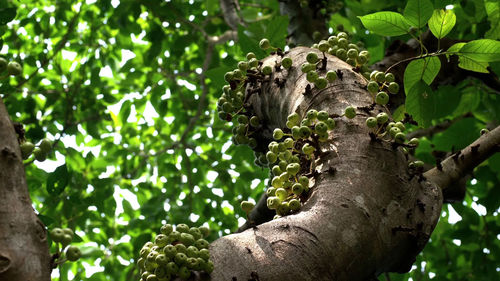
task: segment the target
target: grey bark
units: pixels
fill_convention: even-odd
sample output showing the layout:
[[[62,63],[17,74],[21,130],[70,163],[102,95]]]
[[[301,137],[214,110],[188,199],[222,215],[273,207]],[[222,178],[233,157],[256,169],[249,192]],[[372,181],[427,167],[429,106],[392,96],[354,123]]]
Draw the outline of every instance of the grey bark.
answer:
[[[11,281],[39,281],[50,280],[50,260],[46,229],[34,212],[26,184],[24,168],[18,143],[15,132],[4,105],[0,97],[0,224],[0,280]]]

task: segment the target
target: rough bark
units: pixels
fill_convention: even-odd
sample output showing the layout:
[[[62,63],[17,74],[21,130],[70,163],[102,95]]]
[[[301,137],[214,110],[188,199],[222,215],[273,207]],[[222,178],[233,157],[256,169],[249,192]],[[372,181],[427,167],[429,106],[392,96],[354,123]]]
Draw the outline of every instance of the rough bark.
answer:
[[[0,280],[17,281],[37,281],[50,280],[50,260],[46,229],[34,212],[26,184],[24,168],[18,143],[13,127],[1,98],[0,99],[0,216]]]
[[[427,241],[439,217],[442,201],[441,191],[434,185],[426,181],[419,175],[412,175],[407,168],[407,159],[399,149],[388,143],[371,139],[364,121],[368,114],[375,115],[382,109],[377,107],[370,113],[358,109],[358,116],[352,120],[342,117],[336,118],[337,127],[331,134],[330,140],[322,145],[322,152],[316,162],[312,194],[302,207],[299,213],[265,223],[240,233],[220,238],[210,245],[215,267],[212,280],[368,280],[386,271],[406,272]],[[307,83],[305,76],[298,67],[304,60],[309,48],[295,48],[287,55],[293,58],[295,67],[287,71],[275,72],[269,81],[286,79],[285,87],[281,88],[273,82],[262,85],[262,93],[252,95],[249,101],[265,126],[261,132],[267,139],[275,127],[285,128],[286,116],[295,111],[302,115],[309,109],[326,110],[332,115],[341,115],[346,106],[351,105],[359,108],[369,106],[373,101],[364,87],[367,83],[361,76],[352,71],[350,66],[328,54],[328,69],[340,70],[343,77],[323,90],[314,90],[308,95],[303,94]],[[278,56],[271,56],[265,60],[279,60]]]
[[[475,167],[495,153],[500,151],[500,125],[493,130],[485,134],[468,146],[442,161],[438,166],[424,173],[424,176],[435,183],[444,191],[452,190],[458,187],[454,183],[458,182],[463,177],[469,173]]]

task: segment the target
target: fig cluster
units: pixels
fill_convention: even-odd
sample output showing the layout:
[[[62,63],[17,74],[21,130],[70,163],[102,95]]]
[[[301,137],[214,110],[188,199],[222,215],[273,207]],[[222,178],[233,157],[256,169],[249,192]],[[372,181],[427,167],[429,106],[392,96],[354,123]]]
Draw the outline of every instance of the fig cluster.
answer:
[[[387,113],[381,112],[376,115],[375,117],[371,116],[366,119],[366,124],[368,128],[370,128],[377,138],[382,139],[389,140],[394,142],[398,144],[407,144],[410,148],[414,148],[418,146],[419,142],[418,138],[413,138],[408,141],[404,132],[406,131],[406,127],[403,122],[389,122],[389,117]]]
[[[244,144],[248,145],[252,148],[257,147],[257,140],[251,136],[260,125],[260,121],[258,117],[252,114],[248,107],[243,106],[246,100],[245,91],[246,85],[250,78],[260,82],[273,72],[269,65],[262,66],[257,59],[255,54],[250,52],[246,56],[246,60],[238,62],[238,68],[228,72],[224,75],[224,79],[228,84],[222,88],[223,92],[217,103],[218,115],[221,120],[230,121],[235,120],[239,123],[233,129],[233,143],[237,145]],[[260,42],[262,47],[270,48],[270,42],[265,40]]]
[[[315,157],[315,152],[319,150],[318,143],[327,141],[329,136],[329,132],[335,128],[335,120],[329,116],[328,112],[310,109],[302,119],[298,113],[293,113],[288,116],[286,124],[287,128],[287,134],[282,129],[276,128],[273,133],[274,140],[268,146],[268,150],[266,154],[266,162],[272,173],[271,185],[266,191],[268,196],[267,203],[268,208],[276,211],[276,218],[290,214],[299,210],[301,206],[301,202],[305,201],[310,188],[309,178],[304,175],[310,172],[309,166]]]
[[[186,281],[190,277],[193,271],[204,271],[208,273],[212,272],[214,268],[213,262],[211,261],[208,248],[210,244],[203,238],[209,235],[209,229],[206,227],[190,227],[185,224],[180,224],[175,227],[170,224],[166,224],[161,227],[160,232],[155,238],[153,242],[147,242],[140,251],[140,257],[137,262],[141,273],[141,281],[167,281],[176,279],[178,277]]]
[[[301,65],[301,71],[306,74],[307,81],[313,83],[315,87],[319,89],[323,89],[330,83],[334,82],[337,78],[337,73],[333,70],[327,71],[325,75],[321,76],[318,74],[321,70],[325,61],[319,58],[318,54],[315,52],[309,52],[306,56],[306,62]]]
[[[14,61],[9,62],[4,58],[0,57],[0,77],[3,77],[1,76],[5,71],[8,76],[14,76],[21,75],[22,73],[22,67],[18,62]]]
[[[386,73],[374,70],[376,71],[371,72],[369,76],[370,80],[367,85],[367,89],[370,93],[374,99],[375,103],[382,105],[386,105],[389,101],[389,94],[387,93],[393,94],[397,94],[399,91],[399,84],[395,80],[395,76],[391,73]]]
[[[342,31],[334,35],[330,36],[327,40],[322,40],[318,43],[312,45],[312,47],[317,49],[324,53],[329,53],[327,54],[333,55],[344,61],[354,67],[358,72],[365,73],[370,73],[369,69],[368,64],[370,57],[369,51],[361,49],[362,43],[358,42],[359,43],[355,44],[350,41],[347,33]]]
[[[51,150],[53,145],[51,140],[47,138],[45,138],[40,141],[40,143],[36,146],[32,143],[28,141],[23,142],[20,146],[22,158],[25,160],[29,158],[32,154],[36,160],[41,162],[46,160],[47,157]]]
[[[59,255],[58,261],[55,263],[60,264],[66,261],[76,261],[80,258],[82,254],[79,248],[75,246],[68,246],[72,241],[74,237],[74,233],[72,229],[68,228],[53,228],[50,232],[50,236],[53,241],[61,244],[61,251]]]

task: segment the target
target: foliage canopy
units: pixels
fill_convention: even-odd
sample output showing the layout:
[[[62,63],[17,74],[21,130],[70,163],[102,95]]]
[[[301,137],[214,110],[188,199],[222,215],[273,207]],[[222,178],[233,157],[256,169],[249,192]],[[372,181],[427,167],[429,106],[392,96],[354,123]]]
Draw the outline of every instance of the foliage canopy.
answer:
[[[288,25],[296,24],[280,13],[278,1],[241,0],[239,15],[246,24],[237,28],[237,40],[216,41],[229,29],[217,0],[163,1],[140,0],[86,1],[0,1],[0,56],[23,64],[23,75],[2,80],[0,92],[13,121],[24,123],[27,139],[35,143],[46,137],[54,140],[54,149],[47,162],[27,161],[26,172],[31,198],[41,220],[49,227],[66,226],[74,229],[83,255],[82,262],[60,266],[58,280],[132,280],[139,273],[133,265],[139,250],[165,222],[176,224],[185,222],[198,226],[207,223],[212,230],[211,239],[233,232],[244,222],[245,214],[239,207],[241,200],[258,199],[267,185],[268,170],[253,165],[253,152],[247,147],[230,145],[231,129],[218,119],[215,105],[224,84],[224,73],[234,68],[247,52],[253,52],[261,59],[267,54],[257,47],[260,38],[267,37],[273,46],[285,48]],[[372,64],[383,59],[385,50],[397,40],[411,39],[407,32],[410,24],[423,28],[428,19],[431,32],[436,36],[464,40],[488,39],[493,53],[475,55],[475,44],[456,46],[452,51],[464,53],[460,63],[464,69],[500,74],[500,62],[491,62],[500,36],[500,9],[496,0],[473,1],[410,1],[406,7],[401,1],[349,1],[328,19],[332,32],[341,26],[357,41],[362,41],[370,52]],[[409,274],[390,274],[392,280],[496,280],[500,275],[500,191],[500,157],[498,153],[474,171],[474,175],[467,183],[467,193],[464,202],[444,206],[442,217],[431,239]],[[430,57],[410,62],[406,71],[412,73],[422,70],[418,76],[404,75],[404,91],[407,95],[406,105],[397,109],[393,115],[402,117],[406,110],[422,125],[428,127],[449,120],[455,120],[447,130],[422,138],[416,156],[427,163],[434,164],[436,152],[461,149],[477,138],[481,129],[488,126],[497,126],[500,119],[500,96],[480,80],[469,78],[452,85],[439,85],[439,58]],[[412,95],[414,87],[426,88],[429,98]],[[432,4],[435,10],[416,7],[416,2],[426,7]],[[462,220],[453,221],[456,212]]]

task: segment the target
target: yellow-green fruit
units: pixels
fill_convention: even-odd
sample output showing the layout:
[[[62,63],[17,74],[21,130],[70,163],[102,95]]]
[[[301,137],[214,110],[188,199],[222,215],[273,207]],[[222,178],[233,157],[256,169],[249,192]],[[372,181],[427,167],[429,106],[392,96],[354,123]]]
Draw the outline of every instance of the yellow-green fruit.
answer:
[[[394,138],[396,143],[400,143],[400,144],[405,142],[406,138],[405,134],[401,132],[399,133],[397,133]]]
[[[251,211],[255,206],[255,204],[249,201],[242,201],[241,203],[241,207],[243,211],[247,213]]]
[[[183,243],[179,243],[175,245],[175,246],[177,253],[181,253],[186,254],[187,250],[187,249],[186,245],[182,244]]]
[[[370,117],[366,119],[366,124],[369,128],[373,128],[377,126],[377,119],[374,117]]]
[[[198,239],[195,243],[195,245],[199,250],[204,249],[208,249],[209,243],[204,239]]]
[[[268,65],[264,65],[266,66],[263,66],[261,70],[262,74],[266,75],[270,75],[272,72],[272,67]]]
[[[175,263],[179,265],[180,265],[184,264],[187,260],[187,258],[186,254],[182,253],[177,253],[174,258]]]
[[[276,140],[281,140],[279,139],[283,138],[284,134],[282,130],[280,128],[276,128],[275,130],[274,128],[273,134],[273,138]]]
[[[248,60],[252,59],[256,59],[256,55],[252,52],[250,52],[246,54],[246,59]]]
[[[165,235],[169,235],[173,230],[173,226],[170,224],[166,224],[164,225],[160,228],[160,232]]]
[[[356,111],[354,107],[350,106],[349,106],[345,108],[345,110],[344,114],[347,118],[352,119],[356,116]]]
[[[73,239],[74,238],[70,235],[66,234],[64,234],[60,242],[61,242],[61,243],[64,247],[70,244]]]
[[[321,40],[318,45],[318,49],[322,52],[327,52],[330,46],[327,41],[323,40]]]
[[[311,71],[307,72],[306,76],[306,80],[309,82],[310,82],[314,83],[318,78],[319,77],[317,72],[313,70],[314,71]]]
[[[165,265],[170,261],[168,257],[167,258],[165,254],[159,254],[156,256],[155,263],[157,263],[159,265]]]
[[[195,243],[195,239],[194,239],[193,235],[192,235],[188,233],[181,233],[180,241],[185,245],[187,246],[191,245]]]
[[[379,88],[379,86],[377,82],[375,81],[370,81],[367,85],[367,89],[370,93],[374,94],[374,93],[378,92]]]
[[[316,65],[315,64],[303,63],[301,66],[301,71],[304,73],[306,73],[315,69],[316,69]]]
[[[75,246],[69,246],[66,252],[66,258],[70,261],[74,261],[78,260],[81,256],[81,252],[79,248]]]
[[[189,226],[185,224],[178,224],[176,227],[176,229],[178,232],[185,233],[189,232]]]
[[[323,89],[326,88],[326,87],[328,83],[327,79],[324,77],[318,77],[314,83],[315,87],[319,89]]]
[[[288,204],[291,211],[296,211],[300,209],[300,201],[296,199],[291,199]]]
[[[33,143],[29,142],[25,142],[20,145],[20,146],[22,157],[23,159],[27,159],[31,154],[33,151],[35,147]]]
[[[286,57],[282,59],[281,64],[284,67],[282,68],[288,69],[292,66],[292,62],[293,63],[291,58],[290,57]]]
[[[197,240],[203,237],[203,236],[200,230],[198,229],[200,228],[195,227],[191,227],[189,231],[189,235],[190,234],[193,236],[195,240]]]
[[[259,42],[259,46],[261,49],[265,49],[264,50],[269,48],[270,47],[270,43],[268,39],[265,38],[263,39]]]
[[[39,148],[35,148],[33,151],[33,153],[35,157],[36,160],[42,162],[46,160],[46,154]]]
[[[208,261],[210,257],[209,252],[209,250],[207,249],[202,249],[198,251],[198,256],[203,259],[203,260]]]
[[[393,82],[389,83],[388,87],[388,91],[393,94],[397,94],[399,91],[399,84],[396,83],[396,82]]]
[[[299,183],[295,183],[292,187],[292,192],[296,195],[300,196],[304,190],[304,187]]]
[[[335,71],[331,70],[326,73],[326,77],[327,81],[331,83],[332,82],[336,80],[337,78],[337,73]]]
[[[68,228],[63,228],[65,229],[62,229],[64,233],[71,236],[72,238],[74,235],[74,233],[72,229]]]
[[[50,236],[53,241],[56,242],[61,242],[62,238],[63,240],[64,233],[62,229],[60,228],[53,228],[50,232]]]
[[[260,121],[258,117],[256,116],[252,116],[250,119],[250,125],[253,127],[258,127],[260,123]]]
[[[280,202],[280,199],[278,197],[274,197],[274,196],[272,197],[268,197],[267,200],[267,205],[269,209],[275,209],[279,206]]]
[[[201,226],[198,228],[202,234],[203,237],[207,237],[210,233],[210,229],[208,227],[204,226]]]
[[[381,91],[376,95],[375,102],[378,104],[382,105],[386,105],[389,101],[389,97],[387,93],[383,91]]]
[[[146,279],[146,281],[159,281],[158,277],[154,274],[150,274]]]
[[[16,62],[12,61],[14,62],[9,62],[7,66],[7,72],[9,75],[16,76],[21,74],[22,72],[22,68],[20,64]]]
[[[278,188],[278,190],[277,188],[275,192],[276,198],[277,196],[280,200],[281,201],[285,200],[288,195],[288,192],[283,188]]]
[[[377,118],[377,123],[382,124],[386,123],[388,121],[389,115],[388,117],[387,113],[383,112],[381,113],[379,113],[376,118]]]
[[[395,77],[394,74],[390,73],[387,73],[385,76],[385,81],[389,83],[393,82],[395,81]]]
[[[176,247],[170,244],[170,245],[165,246],[163,249],[163,253],[170,259],[171,259],[176,255],[177,251]]]
[[[205,272],[210,273],[214,270],[214,265],[212,261],[207,261],[205,265],[204,270]]]
[[[413,138],[407,143],[410,145],[418,146],[419,142],[419,139],[417,138]]]

